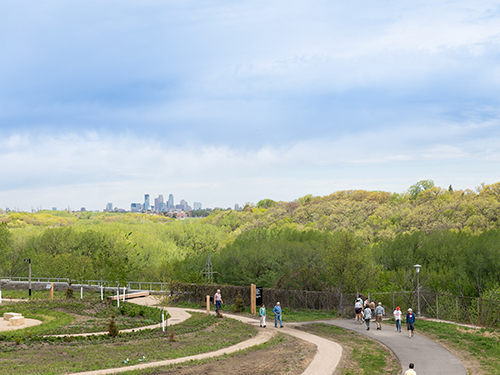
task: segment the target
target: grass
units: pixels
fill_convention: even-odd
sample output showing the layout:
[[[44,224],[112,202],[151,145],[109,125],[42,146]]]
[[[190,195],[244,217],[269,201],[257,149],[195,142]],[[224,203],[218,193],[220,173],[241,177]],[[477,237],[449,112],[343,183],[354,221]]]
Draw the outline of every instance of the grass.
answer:
[[[343,357],[337,371],[343,375],[380,374],[399,374],[401,367],[395,356],[386,348],[377,342],[357,333],[334,326],[323,324],[302,325],[299,329],[328,339],[339,343],[343,348]]]
[[[109,318],[113,313],[116,317],[116,322],[120,330],[155,324],[161,322],[161,311],[156,308],[127,303],[122,303],[118,309],[115,302],[104,300],[89,299],[29,300],[11,305],[0,305],[0,315],[11,311],[23,314],[23,317],[41,320],[44,324],[15,331],[5,331],[0,334],[0,340],[8,340],[13,337],[58,334],[89,333],[106,331]],[[76,322],[76,316],[80,318]]]
[[[88,371],[137,364],[143,361],[155,361],[183,357],[216,350],[232,345],[249,338],[256,334],[256,330],[252,327],[237,321],[228,318],[220,319],[200,313],[175,326],[175,342],[169,342],[167,334],[159,329],[120,334],[118,338],[112,339],[106,336],[95,336],[75,338],[28,338],[19,345],[12,343],[2,346],[0,374],[56,374],[70,372]]]
[[[464,327],[449,323],[435,322],[430,321],[418,320],[416,324],[416,332],[421,333],[438,342],[444,345],[460,358],[470,374],[500,374],[500,330],[496,329],[486,328],[476,329]]]
[[[338,316],[336,311],[318,310],[295,310],[287,308],[282,308],[282,317],[283,323],[290,322],[298,322],[313,321],[337,318]],[[178,302],[174,305],[178,307],[197,309],[206,309],[200,303]],[[267,318],[270,323],[272,319],[274,325],[274,315],[272,311],[274,306],[266,307]],[[224,304],[221,309],[226,312],[234,312],[235,308],[234,304],[230,305]],[[245,307],[245,314],[250,314],[250,307]],[[215,311],[215,306],[211,305],[211,311]]]

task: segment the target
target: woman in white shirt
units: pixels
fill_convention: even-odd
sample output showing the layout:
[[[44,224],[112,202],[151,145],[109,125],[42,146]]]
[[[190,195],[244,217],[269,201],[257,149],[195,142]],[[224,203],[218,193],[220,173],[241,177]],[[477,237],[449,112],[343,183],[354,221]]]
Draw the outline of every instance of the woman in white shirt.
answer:
[[[401,332],[401,325],[402,313],[400,310],[399,305],[393,313],[395,322],[396,322],[396,326],[397,332]]]

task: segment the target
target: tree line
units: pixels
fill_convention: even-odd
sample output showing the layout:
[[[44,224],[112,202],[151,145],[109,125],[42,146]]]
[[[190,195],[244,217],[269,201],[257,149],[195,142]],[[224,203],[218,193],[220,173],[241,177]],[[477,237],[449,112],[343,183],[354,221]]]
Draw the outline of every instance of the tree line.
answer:
[[[468,296],[487,296],[499,290],[500,270],[500,183],[479,186],[476,190],[456,191],[450,186],[446,189],[436,187],[431,180],[419,181],[402,194],[374,191],[353,190],[336,192],[324,197],[304,196],[292,202],[278,202],[265,198],[256,204],[246,204],[242,211],[214,210],[204,219],[176,220],[159,216],[140,214],[75,213],[46,211],[38,213],[0,213],[0,275],[5,276],[20,276],[28,273],[24,258],[32,258],[33,272],[36,276],[66,277],[76,280],[101,279],[160,281],[204,282],[203,269],[210,254],[216,282],[237,285],[256,284],[267,287],[313,290],[336,290],[345,292],[406,290],[415,289],[415,264],[422,264],[420,281],[423,286]]]

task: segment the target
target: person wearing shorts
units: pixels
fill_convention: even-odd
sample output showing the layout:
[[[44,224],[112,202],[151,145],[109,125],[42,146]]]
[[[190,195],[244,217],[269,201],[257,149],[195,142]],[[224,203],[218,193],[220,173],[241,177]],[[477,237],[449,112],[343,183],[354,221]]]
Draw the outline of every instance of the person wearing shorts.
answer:
[[[363,312],[362,301],[361,303],[359,299],[355,301],[355,309],[356,319],[360,322],[358,323],[362,324],[363,318],[362,310]]]
[[[413,313],[411,308],[409,308],[406,317],[406,321],[408,333],[409,338],[413,337],[414,333],[413,334],[414,329],[415,319],[415,314]]]

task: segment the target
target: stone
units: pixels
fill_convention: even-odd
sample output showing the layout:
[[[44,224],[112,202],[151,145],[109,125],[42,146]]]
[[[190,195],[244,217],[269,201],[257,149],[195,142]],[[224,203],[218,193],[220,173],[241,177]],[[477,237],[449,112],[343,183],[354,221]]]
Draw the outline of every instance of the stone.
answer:
[[[5,321],[10,321],[11,318],[16,317],[20,317],[23,315],[19,313],[7,312],[9,313],[4,313],[4,315],[3,317]]]
[[[9,319],[9,326],[20,326],[24,325],[25,319],[23,316],[17,316]]]

